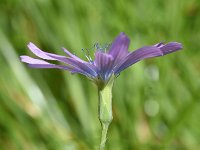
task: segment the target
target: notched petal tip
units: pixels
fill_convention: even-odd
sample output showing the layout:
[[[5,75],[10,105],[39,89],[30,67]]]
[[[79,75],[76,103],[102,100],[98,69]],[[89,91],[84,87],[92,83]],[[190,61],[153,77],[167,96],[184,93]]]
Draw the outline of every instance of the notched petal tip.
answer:
[[[172,42],[168,43],[159,47],[160,49],[163,53],[163,55],[169,54],[170,53],[175,52],[179,50],[183,49],[183,45],[181,43],[175,42]]]
[[[175,50],[179,50],[183,49],[183,45],[181,43],[175,42],[171,42],[171,45],[173,45]]]
[[[128,44],[130,41],[129,37],[124,33],[126,32],[121,32],[117,37],[116,39],[119,38],[119,40],[125,40]]]
[[[126,36],[125,32],[120,32],[119,36]]]

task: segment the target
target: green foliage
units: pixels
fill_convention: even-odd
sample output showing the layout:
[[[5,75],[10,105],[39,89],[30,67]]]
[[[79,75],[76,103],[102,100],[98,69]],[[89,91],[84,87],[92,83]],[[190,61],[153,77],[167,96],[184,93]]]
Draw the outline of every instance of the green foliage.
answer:
[[[44,50],[53,53],[64,54],[60,49],[61,45],[84,59],[81,48],[91,48],[95,42],[110,43],[119,32],[123,31],[132,39],[130,50],[162,41],[177,41],[183,43],[185,50],[163,57],[151,59],[140,62],[123,72],[115,81],[113,92],[113,120],[108,134],[107,149],[114,150],[198,150],[200,146],[200,118],[199,100],[200,96],[199,68],[200,42],[200,0],[150,0],[127,0],[123,1],[93,0],[84,1],[78,0],[1,0],[0,5],[0,117],[0,150],[84,150],[97,149],[100,141],[101,127],[98,118],[98,102],[97,89],[94,84],[81,75],[71,75],[67,72],[59,70],[31,69],[19,61],[19,56],[26,54],[31,55],[26,46],[30,40]]]

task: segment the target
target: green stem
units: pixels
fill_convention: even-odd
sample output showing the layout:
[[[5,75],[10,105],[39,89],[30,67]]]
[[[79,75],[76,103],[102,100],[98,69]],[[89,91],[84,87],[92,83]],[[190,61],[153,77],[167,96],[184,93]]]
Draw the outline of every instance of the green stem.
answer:
[[[101,141],[100,145],[99,150],[104,150],[106,141],[107,139],[107,133],[109,125],[109,124],[106,125],[102,124],[102,134]]]
[[[107,139],[107,133],[109,126],[112,121],[113,118],[112,113],[112,89],[114,81],[114,74],[109,80],[105,86],[101,89],[98,90],[99,98],[99,119],[101,123],[102,127],[102,133],[101,142],[99,148],[99,150],[104,150],[106,141]]]

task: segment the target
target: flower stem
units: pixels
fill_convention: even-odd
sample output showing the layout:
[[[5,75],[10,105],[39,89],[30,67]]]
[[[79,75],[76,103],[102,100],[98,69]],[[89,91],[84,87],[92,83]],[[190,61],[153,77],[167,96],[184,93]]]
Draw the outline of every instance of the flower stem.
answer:
[[[106,85],[102,88],[98,90],[99,98],[99,119],[101,123],[102,127],[102,133],[101,142],[99,148],[99,150],[104,150],[105,145],[107,138],[107,133],[109,126],[112,121],[113,118],[112,113],[112,89],[114,81],[114,74],[109,80]]]
[[[102,134],[101,141],[100,145],[99,150],[104,150],[106,141],[107,139],[107,133],[109,125],[110,124],[102,124]]]

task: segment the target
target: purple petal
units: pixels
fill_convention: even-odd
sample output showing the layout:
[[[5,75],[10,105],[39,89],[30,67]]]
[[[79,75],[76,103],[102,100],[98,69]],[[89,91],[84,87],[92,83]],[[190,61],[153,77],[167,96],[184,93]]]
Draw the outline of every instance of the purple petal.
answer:
[[[73,68],[69,66],[57,65],[49,63],[43,60],[37,59],[27,56],[20,56],[21,61],[27,63],[29,67],[34,68],[55,68],[65,70],[71,71],[73,73],[77,73],[85,75],[89,77],[93,77],[92,75],[87,72],[84,71],[78,68],[73,67]]]
[[[28,64],[29,67],[34,68],[55,68],[60,69],[67,70],[71,71],[73,69],[66,66],[57,65],[53,64]]]
[[[75,55],[73,54],[63,47],[64,48],[62,48],[67,55],[72,58],[79,61],[80,62],[86,62]]]
[[[74,58],[69,58],[65,57],[61,58],[56,56],[50,56],[53,58],[61,62],[67,63],[66,64],[78,69],[79,70],[84,71],[82,72],[86,72],[92,76],[96,77],[97,76],[96,69],[97,68],[95,68],[90,64],[88,62],[80,61]]]
[[[71,68],[67,66],[58,65],[52,64],[28,64],[29,67],[34,68],[55,68],[65,70],[67,70],[74,74],[75,73],[83,74],[84,75],[90,77],[90,78],[94,77],[92,76],[86,72],[83,71],[76,68]]]
[[[57,60],[53,58],[52,59],[51,55],[54,56],[61,57],[65,57],[63,56],[62,56],[50,53],[45,52],[41,50],[36,46],[32,43],[30,42],[28,45],[28,47],[32,52],[33,53],[37,56],[43,59],[52,60]]]
[[[181,43],[175,42],[171,42],[164,45],[165,44],[163,44],[157,47],[159,47],[160,48],[164,55],[177,51],[183,48]]]
[[[163,55],[162,51],[158,48],[154,46],[148,46],[141,48],[132,52],[123,60],[117,65],[114,69],[115,74],[118,74],[123,70],[135,63],[143,59],[148,58],[154,57],[161,56]]]
[[[56,68],[68,70],[72,70],[72,69],[71,67],[58,65],[52,64],[47,62],[43,60],[37,59],[27,56],[20,56],[21,61],[27,63],[30,67],[39,68]]]
[[[85,71],[83,72],[87,72],[87,74],[91,74],[89,75],[95,77],[93,78],[97,77],[98,73],[97,75],[96,69],[92,64],[79,62],[75,60],[71,59],[71,61],[76,67],[77,68],[80,70]]]
[[[51,64],[43,60],[37,59],[31,58],[33,57],[25,56],[20,56],[21,61],[29,64]]]
[[[100,51],[97,51],[95,54],[95,65],[97,66],[98,72],[103,80],[107,80],[106,79],[108,76],[112,71],[113,62],[113,58],[112,55],[107,54]]]
[[[113,42],[108,52],[108,54],[112,55],[115,61],[115,62],[119,62],[121,60],[129,53],[128,50],[128,49],[130,42],[129,38],[125,35],[126,34],[122,32],[122,33],[119,34]]]
[[[72,54],[65,49],[64,50],[68,55],[72,57],[73,58],[70,58],[63,56],[50,53],[46,52],[45,52],[41,50],[36,46],[32,43],[29,43],[28,46],[31,51],[37,56],[44,59],[51,60],[56,60],[60,62],[64,62],[65,64],[70,65],[70,67],[76,68],[78,70],[84,72],[88,74],[91,74],[91,76],[97,76],[97,75],[94,69],[87,64],[88,63],[82,60],[76,56]]]
[[[69,60],[67,59],[70,59],[64,56],[54,54],[45,52],[41,50],[36,46],[32,43],[29,43],[28,46],[31,51],[37,56],[44,59],[51,60],[58,60],[56,61],[67,63],[65,64],[70,65],[74,67],[75,67],[72,63],[71,64]],[[45,62],[46,61],[40,60],[41,61]],[[37,60],[39,61],[39,59],[34,59]],[[30,63],[29,61],[28,63]],[[33,58],[32,59],[33,61]]]
[[[31,51],[37,56],[43,59],[50,60],[55,60],[66,63],[67,65],[68,63],[68,58],[64,56],[59,55],[51,53],[45,52],[41,50],[36,46],[32,43],[29,43],[28,46]],[[78,56],[77,58],[79,59]]]
[[[50,60],[55,60],[66,63],[67,65],[68,63],[68,58],[64,56],[58,55],[51,53],[45,52],[41,50],[36,46],[32,43],[29,43],[28,46],[31,51],[37,56],[43,59]]]

